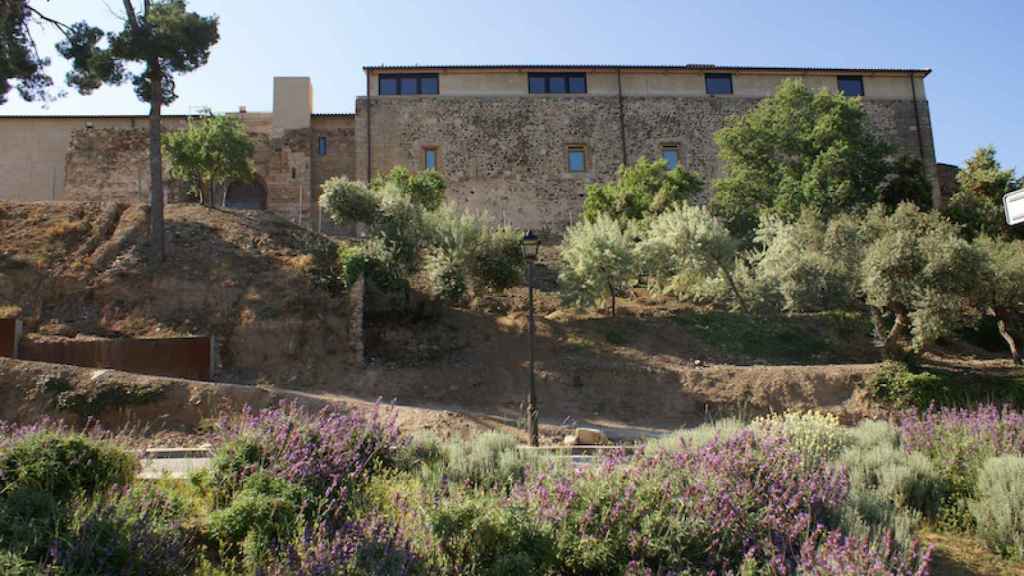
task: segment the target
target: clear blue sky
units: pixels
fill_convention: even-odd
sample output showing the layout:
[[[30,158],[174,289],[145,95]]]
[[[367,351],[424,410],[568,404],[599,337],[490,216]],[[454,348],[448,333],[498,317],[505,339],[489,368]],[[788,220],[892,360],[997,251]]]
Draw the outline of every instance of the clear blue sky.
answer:
[[[869,67],[917,67],[934,69],[926,82],[939,162],[961,163],[978,145],[995,144],[1003,164],[1024,170],[1024,2],[1017,0],[942,3],[933,1],[694,1],[522,0],[518,2],[331,0],[190,0],[191,9],[221,16],[221,38],[206,68],[178,79],[179,100],[169,111],[186,113],[190,107],[206,106],[226,112],[244,104],[252,111],[271,109],[273,75],[303,75],[313,77],[316,112],[352,112],[355,96],[365,91],[364,64],[689,64]],[[137,101],[129,87],[105,88],[86,98],[73,93],[46,109],[14,97],[0,109],[0,114],[81,114],[146,113],[147,106]],[[118,0],[35,0],[43,9],[64,20],[87,19],[107,27],[118,25],[112,13],[122,6]],[[45,52],[52,53],[53,32],[37,34]],[[66,66],[57,57],[50,70],[61,83]]]

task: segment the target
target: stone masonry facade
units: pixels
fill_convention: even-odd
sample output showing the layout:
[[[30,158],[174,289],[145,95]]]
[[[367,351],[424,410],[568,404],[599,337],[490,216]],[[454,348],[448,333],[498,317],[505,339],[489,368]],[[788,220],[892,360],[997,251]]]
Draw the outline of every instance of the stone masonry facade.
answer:
[[[442,171],[449,183],[448,196],[456,204],[475,212],[486,212],[499,221],[546,231],[558,231],[576,219],[582,208],[586,184],[610,180],[621,163],[633,163],[640,157],[659,158],[663,144],[679,146],[680,161],[686,169],[698,173],[706,181],[705,197],[711,193],[711,184],[723,171],[713,138],[729,116],[745,113],[757,104],[758,98],[674,97],[624,97],[621,107],[617,97],[584,95],[578,96],[465,97],[382,97],[358,100],[356,120],[356,150],[366,150],[366,105],[371,102],[372,173],[380,173],[395,165],[418,167],[425,147],[437,147]],[[913,101],[864,102],[865,109],[881,135],[903,153],[923,159],[934,181],[934,156],[926,103],[918,101],[918,114],[922,117],[923,155],[917,139]],[[578,145],[585,147],[588,166],[584,172],[568,172],[566,148]],[[367,156],[356,157],[356,173],[365,178]]]
[[[705,70],[690,67],[610,69],[606,67],[570,68],[587,77],[587,94],[533,94],[526,91],[527,72],[538,67],[407,68],[367,68],[367,94],[356,99],[354,114],[313,114],[311,84],[307,78],[274,78],[274,112],[237,112],[257,144],[253,162],[266,208],[305,226],[320,230],[322,218],[315,203],[323,182],[337,176],[363,180],[402,165],[414,170],[424,169],[424,150],[434,150],[438,169],[449,183],[448,200],[473,212],[485,212],[502,223],[556,233],[579,217],[587,184],[610,179],[621,164],[659,156],[664,146],[676,146],[682,166],[701,175],[707,184],[705,201],[722,169],[713,137],[730,116],[747,112],[784,77],[802,77],[812,89],[831,89],[842,74],[864,73],[864,107],[877,130],[900,152],[922,159],[938,195],[939,184],[928,103],[924,95],[924,70],[727,69],[737,92],[724,95],[704,95]],[[148,197],[148,147],[145,117],[0,118],[0,144],[5,144],[5,125],[12,140],[29,141],[29,149],[2,148],[0,167],[39,163],[39,182],[0,184],[0,197],[51,199],[147,201]],[[378,80],[386,73],[437,77],[436,92],[425,95],[378,95]],[[585,149],[586,165],[583,171],[570,171],[566,158],[569,146]],[[189,118],[164,117],[164,130],[183,129]],[[179,201],[173,181],[168,183],[168,201]],[[47,141],[48,149],[32,151],[31,140]],[[53,183],[55,174],[63,174],[63,186]],[[559,68],[543,68],[548,75]],[[323,231],[336,231],[325,223]]]

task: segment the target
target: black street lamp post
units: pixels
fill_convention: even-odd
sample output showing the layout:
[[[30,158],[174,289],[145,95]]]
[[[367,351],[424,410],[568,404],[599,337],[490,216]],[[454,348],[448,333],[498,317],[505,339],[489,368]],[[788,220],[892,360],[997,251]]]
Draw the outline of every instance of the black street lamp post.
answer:
[[[529,385],[527,403],[527,424],[530,446],[539,446],[538,413],[535,383],[534,358],[534,337],[535,333],[534,320],[533,289],[533,282],[534,264],[537,259],[541,239],[531,230],[524,235],[521,245],[523,255],[527,263],[528,305],[529,311],[528,322],[529,344]]]

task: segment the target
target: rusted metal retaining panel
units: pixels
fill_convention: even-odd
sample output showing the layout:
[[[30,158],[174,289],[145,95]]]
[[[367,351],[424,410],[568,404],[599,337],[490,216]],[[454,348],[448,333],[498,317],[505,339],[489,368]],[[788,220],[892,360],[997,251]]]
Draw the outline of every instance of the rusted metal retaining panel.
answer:
[[[17,358],[21,331],[21,320],[17,318],[0,318],[0,357]]]
[[[22,340],[17,358],[28,360],[72,365],[84,367],[108,368],[134,373],[199,380],[210,380],[213,369],[213,338],[208,336],[198,337],[137,339],[41,341]]]

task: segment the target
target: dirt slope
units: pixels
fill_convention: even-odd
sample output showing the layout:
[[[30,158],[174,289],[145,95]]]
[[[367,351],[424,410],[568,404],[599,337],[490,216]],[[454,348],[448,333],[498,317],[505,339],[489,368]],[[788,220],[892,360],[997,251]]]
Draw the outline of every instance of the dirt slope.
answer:
[[[268,213],[218,210],[182,203],[167,206],[167,259],[158,265],[147,260],[148,207],[139,205],[84,203],[0,203],[0,310],[9,314],[19,309],[29,336],[100,337],[211,334],[217,336],[222,364],[221,379],[238,382],[271,382],[283,386],[297,386],[348,369],[347,306],[344,299],[319,288],[311,282],[322,255],[334,255],[324,239]]]

